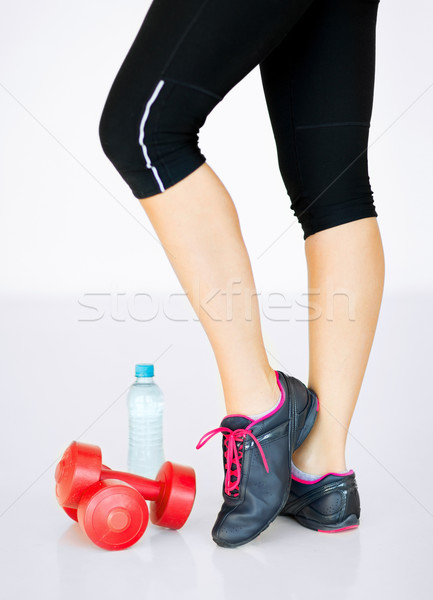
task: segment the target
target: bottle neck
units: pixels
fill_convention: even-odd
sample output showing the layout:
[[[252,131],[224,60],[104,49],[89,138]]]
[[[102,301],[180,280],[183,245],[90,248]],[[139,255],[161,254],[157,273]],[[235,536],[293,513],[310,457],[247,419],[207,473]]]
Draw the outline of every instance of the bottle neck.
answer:
[[[150,377],[136,377],[136,379],[135,383],[142,384],[147,384],[154,383],[154,379],[153,375],[152,377],[148,376]]]

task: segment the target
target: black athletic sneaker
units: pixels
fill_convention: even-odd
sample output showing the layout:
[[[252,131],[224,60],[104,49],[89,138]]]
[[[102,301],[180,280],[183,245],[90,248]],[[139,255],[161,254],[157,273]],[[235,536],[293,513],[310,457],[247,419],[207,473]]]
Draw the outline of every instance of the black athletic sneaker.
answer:
[[[290,489],[292,453],[304,440],[313,426],[318,408],[318,400],[315,394],[297,379],[279,371],[275,371],[278,384],[281,391],[281,399],[276,409],[264,417],[254,420],[244,415],[230,415],[224,418],[220,427],[205,434],[197,444],[197,448],[201,448],[211,437],[220,432],[223,434],[223,448],[225,477],[223,488],[223,504],[212,530],[212,538],[218,545],[226,547],[236,547],[255,539],[279,515],[287,500]]]
[[[360,514],[360,500],[354,471],[350,470],[347,474],[329,473],[313,481],[304,481],[293,476],[289,498],[280,515],[292,516],[303,526],[321,532],[337,532],[358,527]]]

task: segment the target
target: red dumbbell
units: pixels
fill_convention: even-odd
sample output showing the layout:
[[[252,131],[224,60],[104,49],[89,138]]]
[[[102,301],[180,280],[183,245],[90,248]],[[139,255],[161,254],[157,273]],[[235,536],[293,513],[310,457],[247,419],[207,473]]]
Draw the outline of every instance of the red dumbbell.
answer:
[[[100,447],[74,441],[66,450],[55,471],[57,500],[69,516],[77,521],[92,541],[104,548],[115,549],[124,548],[136,542],[146,529],[148,518],[147,506],[143,498],[151,501],[150,517],[153,523],[161,526],[178,529],[184,525],[192,509],[195,497],[195,474],[193,468],[174,464],[168,461],[161,466],[155,481],[128,473],[111,470],[103,464]]]
[[[78,508],[70,508],[66,506],[62,505],[61,505],[64,511],[69,517],[77,522],[78,522],[77,509]],[[102,466],[105,470],[109,470],[109,467],[102,465]],[[57,468],[60,468],[58,467],[57,466],[55,477],[57,477]],[[56,488],[56,497],[57,495],[57,486]]]
[[[149,518],[149,511],[145,500],[139,492],[128,484],[113,479],[95,482],[84,491],[79,503],[77,513],[78,522],[81,528],[96,545],[109,550],[120,550],[131,546],[140,539],[147,527]]]

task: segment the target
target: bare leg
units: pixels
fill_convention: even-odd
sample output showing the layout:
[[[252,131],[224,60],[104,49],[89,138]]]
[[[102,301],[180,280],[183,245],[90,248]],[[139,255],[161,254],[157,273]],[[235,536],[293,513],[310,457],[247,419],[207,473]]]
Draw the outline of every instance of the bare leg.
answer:
[[[345,452],[347,432],[360,390],[375,332],[382,298],[384,279],[384,258],[380,234],[376,218],[372,217],[355,221],[321,231],[308,237],[305,243],[309,280],[310,300],[315,306],[310,313],[309,331],[310,359],[309,386],[318,394],[321,409],[313,429],[304,443],[293,455],[295,465],[306,472],[320,475],[332,471],[346,471]]]
[[[250,260],[243,240],[237,212],[230,196],[223,184],[208,164],[204,163],[188,176],[162,193],[140,200],[166,252],[167,256],[207,335],[214,352],[222,382],[227,412],[252,415],[269,410],[279,401],[280,393],[274,371],[269,364],[263,342],[258,303]]]

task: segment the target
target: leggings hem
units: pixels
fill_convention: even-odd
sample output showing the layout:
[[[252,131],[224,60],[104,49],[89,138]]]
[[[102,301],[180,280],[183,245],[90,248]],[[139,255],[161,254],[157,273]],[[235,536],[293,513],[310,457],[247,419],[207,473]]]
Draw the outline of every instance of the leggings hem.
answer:
[[[333,215],[315,222],[314,225],[304,225],[304,240],[311,235],[330,228],[365,218],[374,217],[378,216],[374,207],[360,211],[353,211],[349,214]]]

